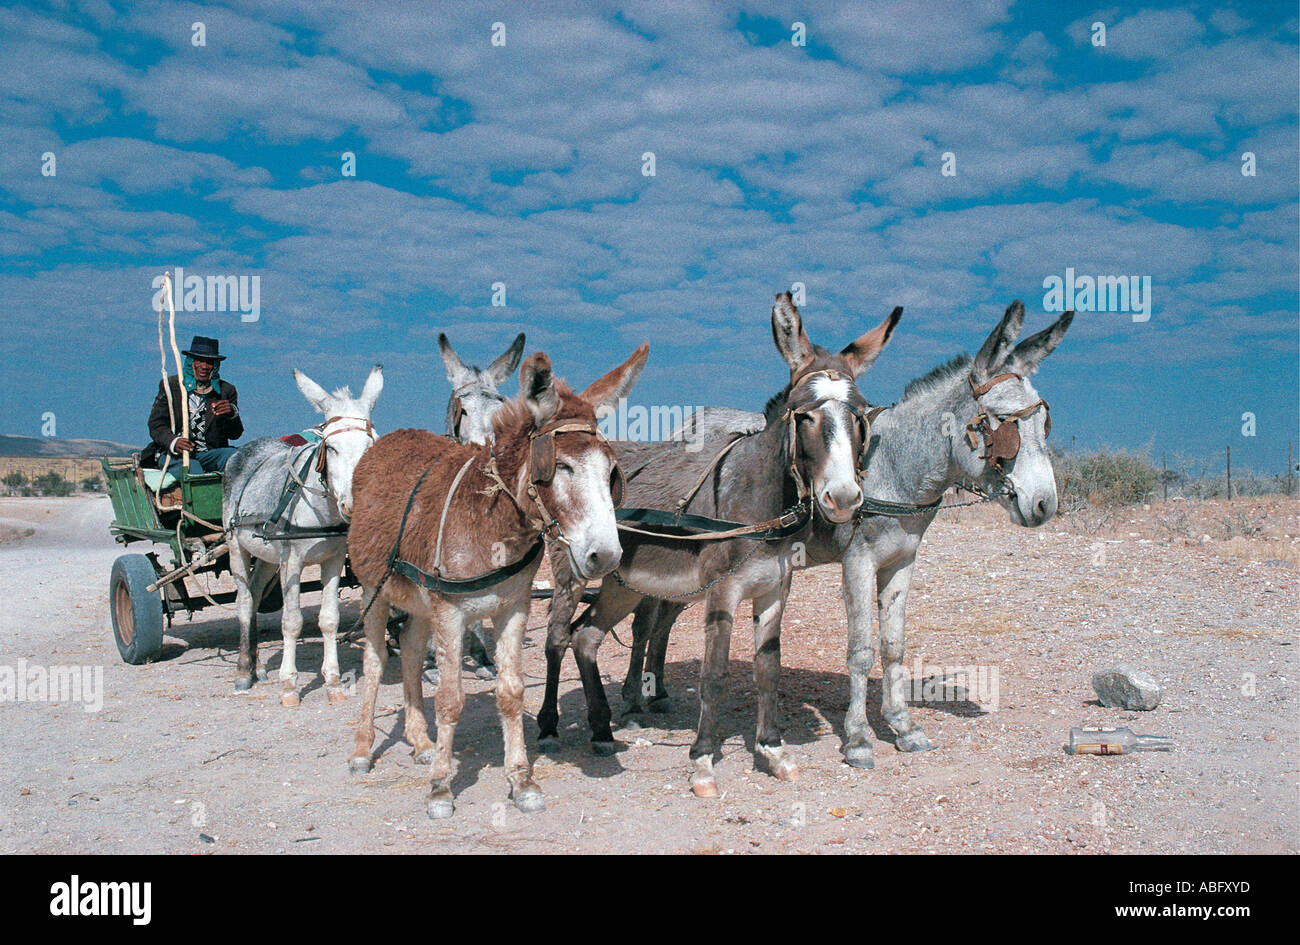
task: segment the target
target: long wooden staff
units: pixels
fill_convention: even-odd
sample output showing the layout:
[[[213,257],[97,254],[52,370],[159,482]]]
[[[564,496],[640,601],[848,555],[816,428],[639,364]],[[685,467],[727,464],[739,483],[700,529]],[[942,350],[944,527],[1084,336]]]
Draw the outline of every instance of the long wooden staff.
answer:
[[[189,435],[188,395],[183,385],[183,368],[180,353],[175,334],[175,316],[170,273],[165,273],[164,278],[164,287],[169,314],[169,325],[170,345],[177,368],[178,381],[181,389],[180,408],[182,423],[182,437],[188,441]],[[182,454],[182,473],[188,472],[190,451],[186,450]],[[166,383],[164,366],[164,385],[168,392],[169,410],[172,406],[169,387]]]

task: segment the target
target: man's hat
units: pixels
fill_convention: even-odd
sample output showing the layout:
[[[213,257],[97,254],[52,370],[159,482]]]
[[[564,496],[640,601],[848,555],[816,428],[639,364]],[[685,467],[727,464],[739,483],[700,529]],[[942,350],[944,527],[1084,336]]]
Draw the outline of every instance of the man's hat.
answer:
[[[219,343],[217,339],[195,335],[190,347],[181,353],[189,356],[217,362],[224,360],[224,356],[219,355]]]

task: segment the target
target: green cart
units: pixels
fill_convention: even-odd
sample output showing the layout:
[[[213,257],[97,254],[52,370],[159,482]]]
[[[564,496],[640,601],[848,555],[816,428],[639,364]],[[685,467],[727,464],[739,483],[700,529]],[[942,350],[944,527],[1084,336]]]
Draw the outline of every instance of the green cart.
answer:
[[[206,606],[234,602],[235,591],[211,593],[193,579],[207,580],[229,570],[228,546],[222,528],[222,474],[214,472],[195,475],[183,470],[178,478],[158,470],[141,468],[138,454],[128,459],[101,459],[115,516],[109,530],[122,545],[148,541],[155,546],[151,552],[122,554],[113,563],[109,585],[109,599],[114,635],[122,659],[129,664],[142,664],[156,659],[162,650],[164,629],[181,610],[191,617]],[[261,613],[272,613],[282,606],[278,576],[268,587],[258,607]],[[303,592],[320,589],[319,580],[302,585]]]

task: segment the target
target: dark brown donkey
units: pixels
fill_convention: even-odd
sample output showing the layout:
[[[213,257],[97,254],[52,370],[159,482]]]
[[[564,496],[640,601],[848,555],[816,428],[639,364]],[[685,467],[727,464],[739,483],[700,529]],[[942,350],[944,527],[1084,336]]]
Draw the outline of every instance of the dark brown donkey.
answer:
[[[542,810],[545,801],[533,779],[523,737],[521,653],[533,577],[545,537],[567,548],[568,567],[580,579],[600,578],[619,563],[620,551],[614,508],[623,483],[613,450],[597,432],[595,409],[614,406],[634,385],[649,352],[645,343],[626,362],[577,395],[552,375],[549,359],[541,352],[528,358],[520,370],[521,395],[503,405],[493,418],[494,446],[464,444],[420,430],[400,430],[382,437],[366,454],[353,476],[353,511],[347,547],[366,599],[363,702],[350,768],[357,774],[370,770],[376,697],[386,658],[385,627],[390,606],[411,614],[401,640],[406,736],[418,761],[432,763],[428,816],[447,817],[454,811],[450,786],[452,741],[464,701],[460,672],[441,672],[436,694],[437,744],[430,742],[423,707],[421,672],[429,634],[433,633],[439,666],[459,667],[466,623],[491,617],[498,639],[497,701],[503,728],[509,794],[522,811]]]
[[[778,295],[771,317],[774,342],[790,368],[790,384],[767,405],[765,428],[734,440],[719,460],[712,452],[700,454],[681,442],[614,444],[629,477],[627,504],[630,508],[678,511],[715,520],[743,523],[783,522],[758,534],[704,541],[652,535],[620,525],[624,555],[620,567],[603,580],[597,601],[570,627],[565,619],[579,585],[556,586],[556,603],[547,643],[547,688],[538,720],[542,739],[556,739],[558,679],[565,648],[573,645],[587,701],[593,751],[605,755],[615,750],[608,705],[595,658],[605,635],[646,596],[682,602],[706,600],[706,629],[701,687],[701,716],[691,757],[697,761],[692,786],[701,796],[716,792],[711,763],[717,748],[716,720],[723,693],[733,615],[741,599],[753,600],[755,631],[755,679],[759,694],[756,747],[759,758],[780,779],[797,778],[797,766],[785,756],[777,716],[781,617],[796,557],[815,515],[837,524],[851,520],[863,497],[857,481],[866,433],[866,403],[853,381],[876,360],[902,314],[897,307],[883,323],[835,355],[810,343],[789,293]]]

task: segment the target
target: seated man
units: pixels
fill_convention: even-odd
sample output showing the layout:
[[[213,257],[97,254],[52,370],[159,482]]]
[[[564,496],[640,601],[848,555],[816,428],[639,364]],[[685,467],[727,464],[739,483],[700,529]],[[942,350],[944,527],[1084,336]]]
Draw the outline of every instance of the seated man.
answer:
[[[243,435],[243,426],[238,412],[236,388],[219,377],[218,363],[226,358],[220,355],[217,339],[195,336],[190,348],[184,351],[183,378],[173,375],[165,380],[171,391],[172,411],[168,410],[168,397],[161,380],[148,423],[151,442],[141,456],[141,465],[154,466],[161,455],[169,458],[166,472],[179,477],[182,453],[190,452],[189,471],[193,474],[222,470],[236,450],[228,444]],[[181,434],[180,398],[183,394],[188,398],[189,438]]]

